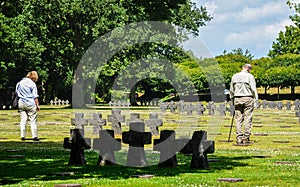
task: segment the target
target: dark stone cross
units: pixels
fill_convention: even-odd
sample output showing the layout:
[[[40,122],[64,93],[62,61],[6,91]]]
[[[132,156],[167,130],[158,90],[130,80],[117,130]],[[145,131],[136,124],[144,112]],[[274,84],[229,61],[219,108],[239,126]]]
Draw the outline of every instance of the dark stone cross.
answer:
[[[70,132],[70,137],[64,138],[64,143],[63,147],[66,149],[71,149],[69,161],[68,165],[85,165],[86,163],[85,157],[84,154],[84,149],[89,149],[91,148],[90,139],[85,139],[82,135],[80,131],[80,129],[71,129]]]
[[[75,126],[75,129],[79,129],[79,130],[82,135],[83,138],[84,136],[84,126],[88,125],[88,119],[85,119],[84,117],[84,113],[75,113],[75,118],[72,118],[71,120],[71,124]]]
[[[100,113],[93,113],[93,118],[89,118],[89,124],[93,126],[93,134],[98,134],[99,132],[99,131],[103,129],[102,126],[106,125],[106,119],[104,119],[102,118],[102,114]]]
[[[154,113],[150,113],[152,114],[149,114],[149,120],[146,120],[146,125],[150,127],[150,131],[153,136],[155,136],[159,135],[159,126],[162,126],[163,125],[163,121],[160,119],[158,119],[158,114]]]
[[[207,154],[210,153],[214,153],[214,141],[211,141],[207,140],[207,132],[205,131],[195,131],[192,137],[180,152],[180,153],[185,154],[192,154],[192,158],[190,166],[192,168],[210,169],[209,168],[209,166],[207,158]],[[186,143],[186,139],[182,139],[183,143]]]
[[[160,160],[158,166],[161,167],[176,167],[178,164],[176,153],[177,152],[179,151],[177,142],[175,139],[175,131],[173,130],[162,130],[160,133],[160,139],[154,139],[154,145],[153,150],[155,151],[159,151],[160,153]]]
[[[146,166],[147,164],[145,152],[144,147],[145,144],[151,144],[151,139],[152,137],[150,132],[145,132],[145,124],[142,122],[133,122],[129,124],[129,131],[125,132],[122,133],[122,142],[126,144],[129,144],[129,148],[127,158],[127,166],[133,167]]]
[[[111,115],[108,115],[108,122],[111,122],[112,130],[114,130],[114,134],[118,135],[121,134],[122,134],[121,126],[121,122],[125,122],[125,116],[123,115],[121,115],[121,110],[117,109],[114,109],[110,112],[112,112]]]
[[[105,165],[115,165],[116,162],[115,157],[114,151],[118,151],[121,150],[121,139],[115,139],[114,136],[114,131],[112,130],[100,130],[99,133],[99,137],[101,138],[95,138],[93,141],[93,149],[95,150],[99,150],[99,156],[97,164],[98,165],[104,166]]]

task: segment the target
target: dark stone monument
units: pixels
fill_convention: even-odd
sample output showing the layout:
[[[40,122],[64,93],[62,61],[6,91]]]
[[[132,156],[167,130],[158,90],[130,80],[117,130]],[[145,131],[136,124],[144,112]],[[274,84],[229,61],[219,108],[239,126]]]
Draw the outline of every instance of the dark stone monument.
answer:
[[[214,153],[214,141],[211,141],[207,140],[207,132],[205,131],[195,131],[193,134],[192,139],[189,140],[188,143],[184,146],[182,150],[180,150],[180,153],[185,154],[192,154],[192,158],[190,166],[192,168],[194,168],[209,169],[209,166],[207,158],[207,154],[210,153]],[[186,139],[182,139],[184,144],[185,142],[186,144]]]
[[[93,113],[93,118],[89,118],[89,124],[93,126],[93,134],[98,134],[101,129],[102,131],[102,126],[106,125],[106,119],[104,119],[102,118],[102,114],[100,113]]]
[[[121,115],[121,110],[117,109],[114,109],[110,112],[112,112],[111,115],[108,115],[108,122],[111,122],[112,130],[114,130],[114,134],[118,134],[118,135],[122,133],[121,126],[121,122],[125,122],[125,116],[123,115]]]
[[[99,137],[101,138],[95,138],[93,141],[93,149],[95,150],[99,150],[99,156],[97,164],[98,165],[104,166],[105,165],[115,165],[116,162],[115,157],[114,151],[118,151],[121,150],[121,139],[115,139],[114,136],[114,131],[112,130],[100,130],[99,133]]]
[[[145,124],[142,122],[133,122],[129,124],[129,129],[131,129],[127,132],[123,132],[122,135],[122,139],[123,143],[128,144],[129,144],[129,148],[127,158],[127,166],[134,167],[146,166],[147,164],[145,152],[144,147],[145,144],[151,144],[151,139],[152,137],[150,132],[145,132]]]
[[[146,125],[150,127],[150,131],[153,136],[158,136],[159,134],[159,126],[162,126],[163,125],[163,121],[160,119],[158,119],[158,114],[156,113],[151,113],[149,116],[149,120],[146,120]]]
[[[71,149],[69,161],[68,165],[85,165],[86,163],[85,157],[84,154],[84,149],[90,149],[90,138],[88,143],[87,139],[85,139],[82,135],[80,131],[80,129],[71,129],[70,132],[70,138],[64,138],[64,143],[63,147],[66,149]]]
[[[71,120],[71,124],[75,126],[75,129],[79,129],[79,130],[82,135],[83,138],[84,136],[84,126],[88,125],[88,119],[85,119],[84,117],[84,113],[75,113],[75,118],[72,118]]]
[[[178,151],[178,144],[176,140],[175,139],[175,131],[173,130],[164,130],[160,132],[160,139],[154,139],[154,145],[153,150],[155,151],[159,151],[160,153],[160,160],[158,166],[161,167],[175,167],[179,164],[178,163],[176,156],[176,152]]]

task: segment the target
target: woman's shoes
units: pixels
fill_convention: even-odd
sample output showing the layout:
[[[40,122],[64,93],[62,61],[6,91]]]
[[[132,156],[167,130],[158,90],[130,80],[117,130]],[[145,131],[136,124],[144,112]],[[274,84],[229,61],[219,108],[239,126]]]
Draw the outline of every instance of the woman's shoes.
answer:
[[[37,137],[35,137],[31,140],[35,141],[39,141],[39,138]],[[24,141],[27,139],[25,137],[21,137],[21,140]]]

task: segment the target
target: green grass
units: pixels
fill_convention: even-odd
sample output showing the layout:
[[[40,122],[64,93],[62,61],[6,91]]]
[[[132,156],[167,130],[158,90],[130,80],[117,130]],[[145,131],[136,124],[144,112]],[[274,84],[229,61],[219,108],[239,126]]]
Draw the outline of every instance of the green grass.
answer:
[[[167,129],[175,129],[177,138],[191,135],[194,130],[208,130],[208,139],[215,140],[216,153],[208,155],[209,159],[217,160],[210,163],[210,170],[193,169],[189,167],[191,157],[177,154],[179,165],[175,168],[159,168],[156,164],[159,159],[159,153],[152,151],[152,145],[146,146],[146,153],[149,166],[142,168],[131,168],[123,165],[126,161],[126,146],[120,151],[115,153],[118,161],[122,165],[110,166],[96,166],[98,155],[96,151],[85,151],[87,166],[68,166],[69,151],[63,148],[63,137],[68,137],[71,126],[70,121],[75,111],[71,109],[53,108],[44,105],[38,115],[40,143],[33,143],[29,140],[21,143],[18,123],[19,119],[18,113],[14,110],[0,110],[0,185],[7,186],[51,186],[68,183],[79,184],[83,186],[170,186],[289,186],[300,186],[300,148],[295,146],[300,146],[300,125],[294,111],[261,109],[255,110],[253,121],[253,134],[251,138],[255,143],[250,146],[233,146],[233,142],[223,142],[219,140],[227,140],[231,121],[231,117],[227,116],[223,118],[217,116],[211,117],[206,115],[200,117],[195,114],[191,116],[167,113],[159,116],[165,121],[160,130]],[[139,112],[143,119],[147,119],[150,112],[160,112],[152,108],[143,107],[143,110],[133,108],[129,111],[122,111],[127,120],[130,112]],[[217,178],[242,178],[243,182],[218,182]],[[155,177],[145,179],[132,177],[138,174],[151,174]],[[107,108],[96,111],[102,113],[105,119],[110,112]],[[88,119],[94,110],[81,110]],[[87,136],[93,138],[97,137],[90,132],[92,127],[87,126]],[[11,158],[10,155],[24,155],[24,158]],[[72,172],[73,175],[62,176],[63,172]],[[128,130],[128,126],[123,126],[123,131]],[[279,143],[275,141],[288,141],[288,143]],[[234,130],[233,128],[231,139],[234,139]],[[28,135],[30,135],[30,129],[28,125]],[[265,133],[269,136],[260,136]],[[291,126],[284,129],[283,126]],[[110,125],[104,127],[109,129]]]

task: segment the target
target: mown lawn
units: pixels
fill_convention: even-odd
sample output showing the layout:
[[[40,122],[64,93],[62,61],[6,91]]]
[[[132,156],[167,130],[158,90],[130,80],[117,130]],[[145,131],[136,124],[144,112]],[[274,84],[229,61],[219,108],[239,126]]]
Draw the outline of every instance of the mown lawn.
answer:
[[[162,113],[156,108],[131,109],[130,111],[123,110],[122,113],[128,118],[131,112],[141,113],[141,118],[147,119],[150,112],[157,112],[164,123],[160,130],[167,129],[176,130],[176,138],[191,136],[194,130],[208,130],[208,140],[215,140],[215,153],[208,155],[210,170],[193,169],[189,167],[191,156],[177,154],[179,165],[175,168],[161,168],[157,166],[160,152],[152,151],[153,145],[145,146],[149,167],[133,168],[125,166],[128,146],[124,145],[121,151],[115,153],[119,166],[96,166],[98,155],[96,151],[85,151],[87,166],[68,166],[69,150],[63,149],[63,138],[69,136],[69,131],[72,127],[70,121],[76,111],[71,109],[53,108],[44,105],[38,115],[40,143],[34,143],[30,139],[24,142],[20,141],[18,124],[19,118],[18,113],[14,110],[0,110],[0,185],[7,186],[53,186],[57,184],[80,184],[84,186],[204,186],[300,186],[300,125],[294,111],[262,109],[255,110],[253,122],[253,132],[252,139],[255,143],[250,146],[234,146],[234,142],[224,142],[228,137],[231,121],[231,117],[208,116],[206,111],[204,116],[197,116],[195,112],[192,116],[176,113]],[[91,113],[96,112],[102,113],[105,119],[110,112],[109,108],[102,108],[95,110],[81,110],[87,118],[91,117]],[[218,178],[242,178],[243,182],[219,182]],[[92,134],[92,126],[87,126],[86,131],[86,137],[95,138],[98,136]],[[150,178],[137,178],[133,176],[142,174],[154,175]],[[124,122],[123,131],[129,130]],[[234,140],[234,128],[230,139]],[[111,129],[109,124],[103,128]],[[28,135],[30,135],[30,129],[28,125]]]

